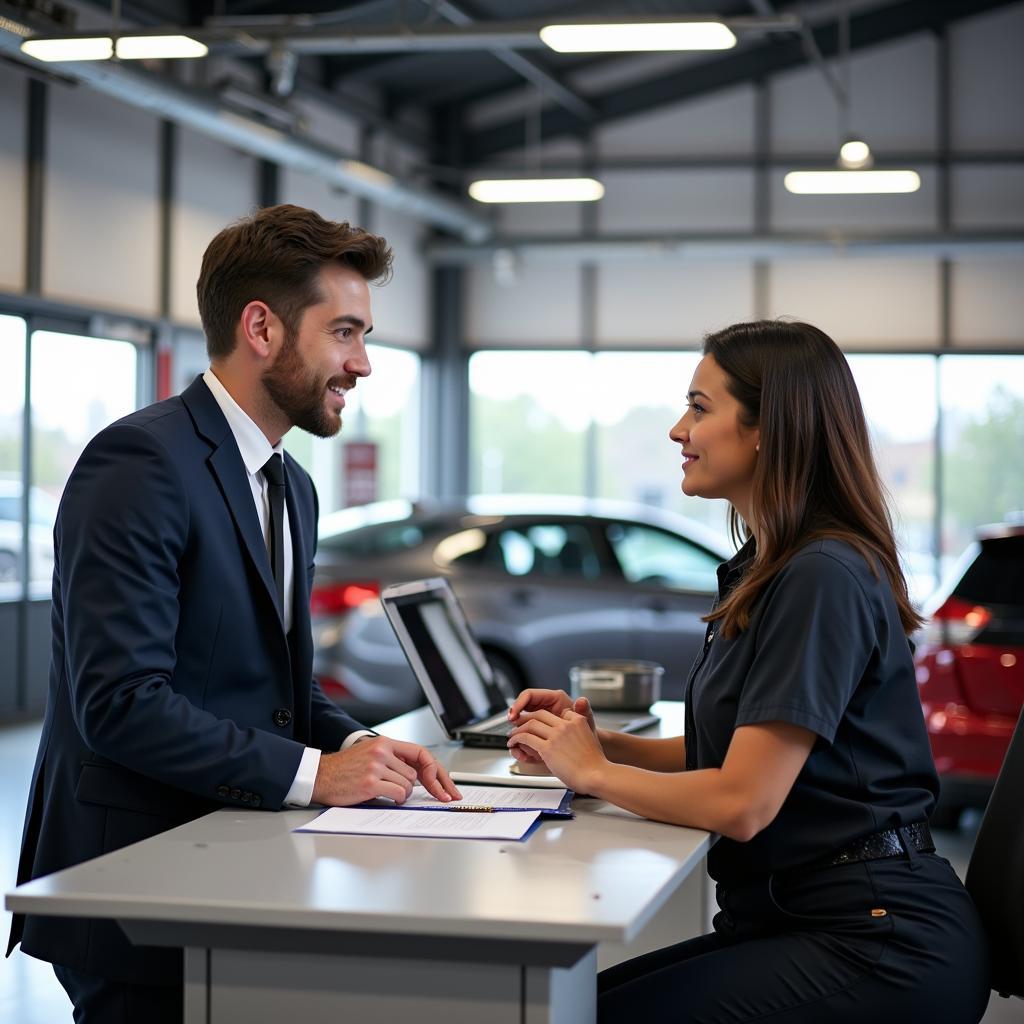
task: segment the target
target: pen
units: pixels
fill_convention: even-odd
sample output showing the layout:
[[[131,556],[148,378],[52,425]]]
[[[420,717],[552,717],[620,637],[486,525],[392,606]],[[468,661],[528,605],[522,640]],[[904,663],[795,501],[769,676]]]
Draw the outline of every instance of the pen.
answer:
[[[444,807],[444,810],[457,812],[480,813],[494,813],[495,809],[493,806],[479,805],[450,805]]]

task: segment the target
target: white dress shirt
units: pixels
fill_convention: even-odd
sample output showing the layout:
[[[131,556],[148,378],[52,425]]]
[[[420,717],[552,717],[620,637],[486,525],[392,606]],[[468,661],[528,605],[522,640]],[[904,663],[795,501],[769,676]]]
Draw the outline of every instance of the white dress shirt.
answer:
[[[236,402],[210,368],[202,376],[224,415],[234,437],[246,470],[263,537],[269,552],[270,546],[270,512],[268,483],[261,469],[274,452],[283,457],[283,443],[272,446],[261,429]],[[307,747],[304,751],[294,780],[284,800],[285,805],[296,807],[307,807],[311,801],[321,753],[319,749]],[[290,631],[293,617],[294,573],[292,543],[284,543],[284,627],[286,634]],[[375,734],[368,731],[357,731],[345,738],[341,749],[346,749],[362,737]],[[283,517],[283,535],[290,540],[291,536],[287,505]]]

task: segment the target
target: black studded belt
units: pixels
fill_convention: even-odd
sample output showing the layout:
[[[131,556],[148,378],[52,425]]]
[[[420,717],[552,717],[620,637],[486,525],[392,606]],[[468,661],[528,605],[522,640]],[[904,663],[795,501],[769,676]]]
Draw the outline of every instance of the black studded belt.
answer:
[[[862,837],[825,856],[807,867],[828,867],[905,855],[906,850],[904,842],[919,852],[933,852],[935,848],[927,822],[921,821],[896,829],[882,830]]]

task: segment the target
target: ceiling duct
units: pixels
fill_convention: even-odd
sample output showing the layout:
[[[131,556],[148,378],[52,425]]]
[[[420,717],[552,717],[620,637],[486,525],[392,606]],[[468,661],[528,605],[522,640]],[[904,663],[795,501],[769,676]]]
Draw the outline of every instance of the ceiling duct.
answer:
[[[402,181],[378,169],[308,139],[302,138],[233,112],[216,99],[164,77],[136,68],[127,68],[115,62],[76,62],[60,64],[60,75],[130,105],[178,123],[252,155],[315,176],[358,197],[409,214],[477,243],[491,235],[490,223],[457,202]],[[0,26],[0,53],[27,65],[52,73],[54,68],[28,58],[19,49],[24,36]]]

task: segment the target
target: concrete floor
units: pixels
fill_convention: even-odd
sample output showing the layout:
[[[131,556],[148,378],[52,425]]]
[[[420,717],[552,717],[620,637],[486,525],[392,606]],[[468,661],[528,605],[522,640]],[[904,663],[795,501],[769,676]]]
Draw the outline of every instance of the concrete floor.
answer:
[[[0,889],[5,891],[14,884],[26,796],[39,735],[38,723],[0,728],[0,819],[5,822],[0,849]],[[72,1020],[70,1003],[54,977],[50,967],[19,952],[0,962],[0,1020],[6,1024],[55,1024]],[[959,832],[937,832],[936,837],[940,853],[948,858],[963,878],[979,820],[965,820]],[[982,1024],[1024,1024],[1024,1000],[1003,1000],[993,995]],[[0,933],[5,948],[10,925],[10,915],[3,910],[0,914]]]

